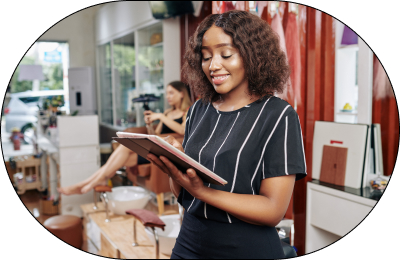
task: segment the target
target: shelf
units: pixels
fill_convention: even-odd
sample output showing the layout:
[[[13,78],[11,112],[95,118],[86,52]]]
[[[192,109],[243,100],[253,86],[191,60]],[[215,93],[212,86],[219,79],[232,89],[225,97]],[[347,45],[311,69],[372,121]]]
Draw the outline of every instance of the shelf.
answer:
[[[157,43],[152,45],[142,45],[138,47],[140,48],[152,48],[163,47],[163,42],[159,42],[161,43]]]
[[[338,112],[335,114],[340,115],[357,115],[358,114],[357,111],[353,111],[355,112]]]
[[[149,47],[162,47],[163,46],[163,42],[161,42],[151,45],[147,46]]]
[[[349,50],[351,49],[358,50],[359,47],[358,44],[351,44],[349,45],[342,45],[339,47],[337,48],[340,49],[344,49],[342,50],[346,49]]]
[[[163,71],[163,68],[159,68],[157,69],[149,69],[149,71]]]

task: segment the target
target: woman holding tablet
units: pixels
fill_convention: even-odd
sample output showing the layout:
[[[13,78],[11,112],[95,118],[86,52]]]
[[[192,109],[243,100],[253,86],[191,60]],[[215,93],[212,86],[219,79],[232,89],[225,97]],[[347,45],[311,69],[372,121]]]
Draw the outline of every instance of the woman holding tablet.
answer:
[[[151,111],[144,111],[144,117],[148,131],[153,131],[148,134],[162,134],[173,133],[175,132],[183,135],[184,133],[186,121],[186,113],[191,104],[189,94],[186,85],[179,81],[174,81],[169,83],[166,89],[166,98],[171,108],[162,113],[154,113]],[[109,158],[105,164],[92,175],[83,181],[67,187],[62,187],[57,190],[64,195],[79,194],[86,193],[94,187],[98,185],[106,184],[106,180],[114,176],[117,170],[124,166],[128,167],[132,167],[138,164],[144,164],[149,162],[124,146],[119,145]],[[160,122],[154,131],[151,124],[156,120],[159,120]]]
[[[225,187],[203,182],[192,169],[188,169],[185,174],[180,171],[165,157],[149,154],[147,158],[157,164],[170,178],[171,189],[186,210],[182,226],[173,251],[171,258],[261,258],[268,259],[285,257],[275,227],[283,217],[289,204],[295,181],[306,176],[306,169],[301,131],[298,115],[288,103],[274,96],[273,93],[281,93],[288,79],[290,71],[285,54],[280,48],[278,37],[266,22],[249,12],[233,10],[222,14],[213,14],[204,19],[190,39],[185,55],[185,63],[183,69],[185,80],[201,98],[188,110],[184,140],[182,145],[172,138],[166,138],[170,143],[227,181]]]

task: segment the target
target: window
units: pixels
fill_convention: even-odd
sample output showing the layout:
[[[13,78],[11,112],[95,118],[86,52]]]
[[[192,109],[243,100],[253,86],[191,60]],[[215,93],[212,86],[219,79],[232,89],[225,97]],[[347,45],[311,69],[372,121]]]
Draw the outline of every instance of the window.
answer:
[[[101,100],[100,114],[103,122],[109,124],[113,124],[113,106],[112,95],[111,72],[111,44],[107,43],[98,47],[98,55],[100,90],[100,102]]]
[[[118,128],[123,129],[130,127],[135,127],[144,126],[143,115],[144,110],[142,102],[132,102],[132,99],[140,97],[139,95],[152,94],[160,99],[157,101],[153,101],[148,103],[149,108],[155,112],[160,112],[164,110],[164,72],[163,65],[164,61],[162,33],[162,23],[158,22],[144,28],[129,33],[121,37],[116,38],[109,42],[98,46],[98,64],[100,103],[101,122],[108,125]]]
[[[68,80],[69,52],[68,43],[62,42],[42,42],[38,41],[28,51],[21,61],[12,77],[10,85],[11,89],[11,93],[21,92],[29,90],[51,90],[68,88]],[[41,70],[45,79],[41,80],[35,79],[29,80],[24,80],[24,76],[19,74],[21,65],[41,65]]]
[[[114,72],[115,98],[116,116],[116,126],[128,127],[136,125],[136,114],[134,113],[134,109],[132,101],[135,95],[136,84],[135,79],[135,49],[134,32],[113,41],[113,50]]]

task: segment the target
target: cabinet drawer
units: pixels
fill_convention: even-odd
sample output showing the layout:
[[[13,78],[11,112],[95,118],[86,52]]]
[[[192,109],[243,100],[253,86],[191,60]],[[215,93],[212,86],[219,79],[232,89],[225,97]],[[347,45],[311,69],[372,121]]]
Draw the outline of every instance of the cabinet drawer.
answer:
[[[308,196],[310,196],[311,208],[309,212],[310,216],[310,224],[330,232],[339,236],[344,236],[360,223],[372,209],[372,207],[364,204],[353,201],[347,198],[343,198],[312,189],[310,188]]]
[[[89,240],[93,243],[95,247],[99,250],[101,249],[101,233],[100,229],[96,223],[89,217],[85,217],[86,221],[86,228],[85,226],[86,231],[86,235]]]
[[[84,162],[97,162],[99,159],[100,154],[99,147],[99,146],[95,145],[91,146],[69,147],[60,148],[59,153],[60,164],[64,165],[69,164],[76,164]]]
[[[105,237],[102,233],[101,236],[101,246],[100,255],[107,257],[115,258],[119,258],[119,250]]]
[[[98,144],[99,140],[99,132],[98,115],[83,115],[81,116],[57,116],[57,123],[59,131],[59,147],[61,148],[73,146],[78,146],[91,145]]]
[[[99,163],[95,162],[87,162],[85,163],[78,163],[74,164],[60,165],[60,184],[62,187],[71,185],[86,179],[87,178],[97,171],[100,167]]]

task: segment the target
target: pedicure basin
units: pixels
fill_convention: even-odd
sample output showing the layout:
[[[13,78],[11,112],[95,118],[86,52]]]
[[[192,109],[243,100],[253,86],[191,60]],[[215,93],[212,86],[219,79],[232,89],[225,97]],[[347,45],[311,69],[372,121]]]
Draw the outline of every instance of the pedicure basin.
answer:
[[[151,197],[150,192],[141,187],[135,186],[121,186],[112,188],[112,192],[106,192],[108,199],[108,206],[111,211],[115,214],[120,215],[126,215],[125,211],[131,209],[140,209],[145,207]]]

